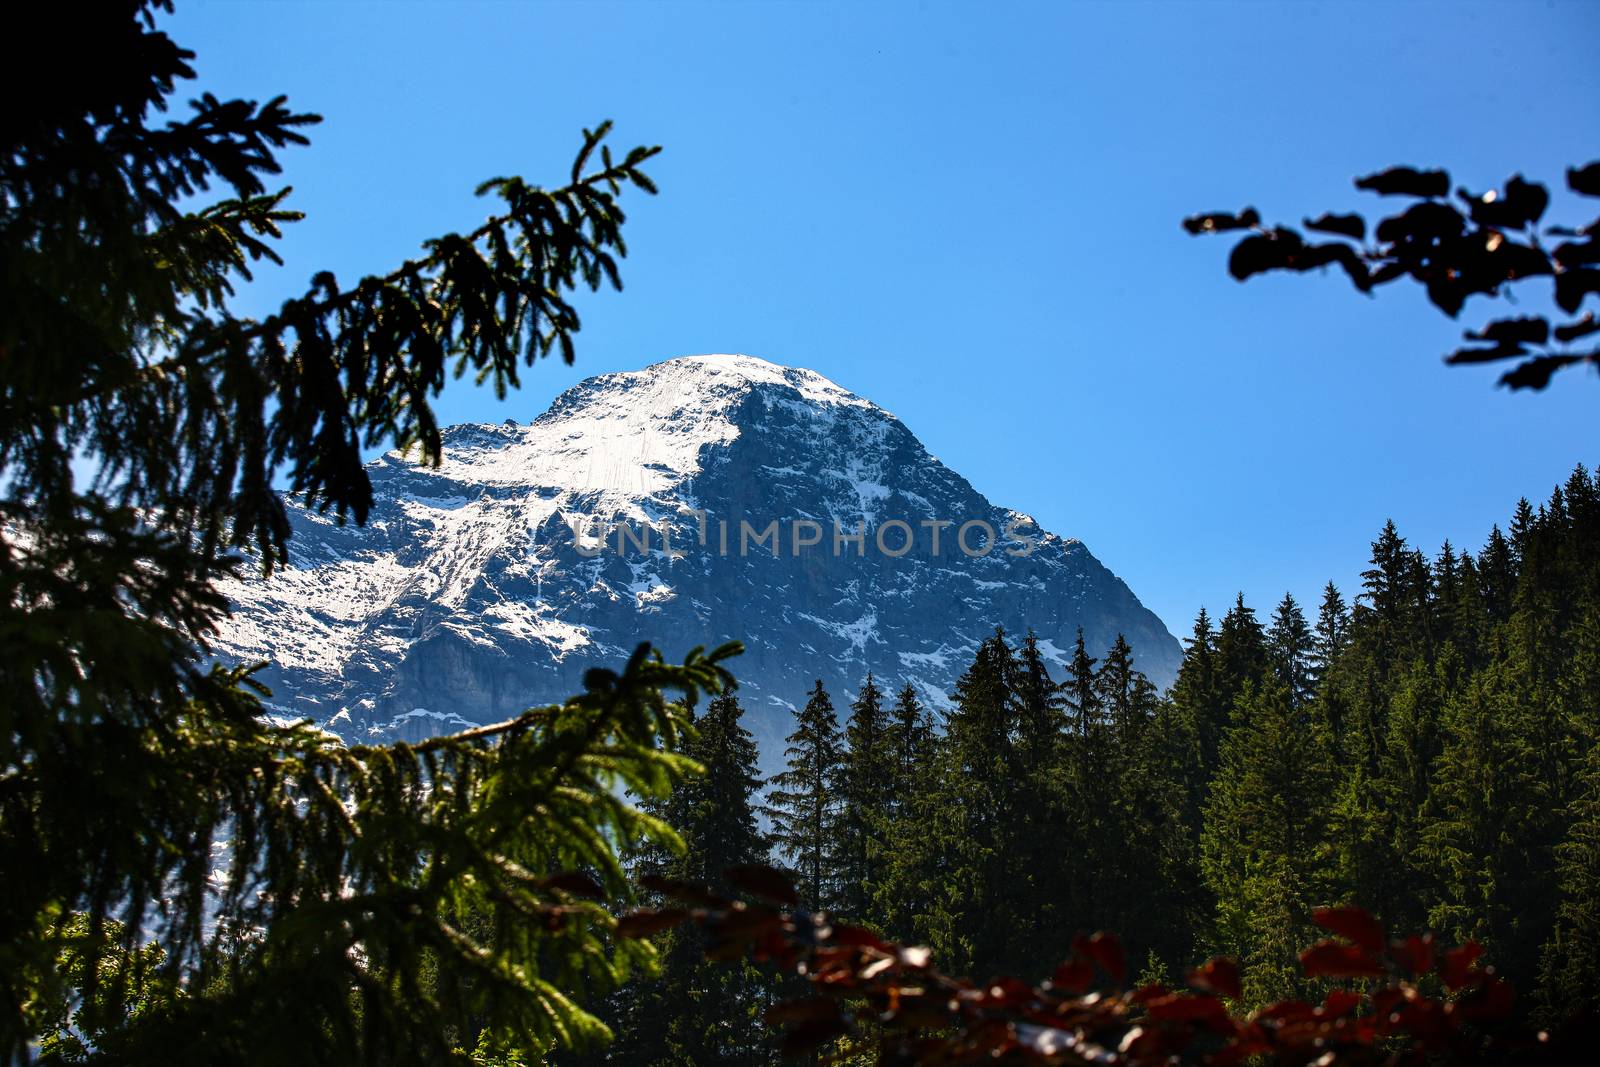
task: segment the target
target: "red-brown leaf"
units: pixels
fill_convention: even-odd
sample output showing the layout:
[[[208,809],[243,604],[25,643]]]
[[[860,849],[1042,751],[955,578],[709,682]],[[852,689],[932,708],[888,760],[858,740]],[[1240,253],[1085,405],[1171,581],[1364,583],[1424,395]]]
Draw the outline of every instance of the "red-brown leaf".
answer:
[[[1119,940],[1112,933],[1100,932],[1086,938],[1081,936],[1075,940],[1074,949],[1095,962],[1111,979],[1114,985],[1120,987],[1124,981],[1126,968],[1125,953]]]
[[[1378,961],[1358,946],[1346,945],[1329,940],[1319,942],[1300,954],[1301,964],[1308,977],[1354,978],[1383,976],[1384,970]]]
[[[1431,934],[1422,936],[1412,935],[1404,941],[1391,942],[1390,957],[1413,974],[1422,974],[1431,970],[1434,963],[1433,939]]]
[[[1500,1022],[1511,1015],[1515,995],[1513,987],[1504,980],[1495,979],[1489,981],[1481,988],[1465,996],[1460,1003],[1460,1009],[1466,1018],[1475,1022]]]
[[[1017,978],[1008,977],[995,979],[985,990],[985,998],[991,1005],[1004,1006],[1024,1004],[1034,999],[1034,991],[1031,986]]]
[[[1457,948],[1446,952],[1439,964],[1439,971],[1446,988],[1453,991],[1465,985],[1472,971],[1473,965],[1482,954],[1482,946],[1470,941]]]
[[[1093,979],[1093,964],[1087,959],[1076,955],[1056,968],[1052,980],[1054,985],[1069,992],[1082,992],[1089,988]]]
[[[782,1001],[767,1010],[763,1017],[766,1022],[773,1025],[834,1020],[841,1018],[841,1010],[838,1002],[828,997],[804,997]]]
[[[1221,995],[1233,1000],[1239,1000],[1242,995],[1241,977],[1237,962],[1229,957],[1217,957],[1190,972],[1187,978],[1188,984],[1196,988]]]
[[[830,940],[834,945],[866,947],[886,951],[890,946],[870,930],[856,925],[840,923],[833,925]]]
[[[848,1028],[843,1019],[824,1019],[801,1022],[786,1031],[779,1046],[783,1054],[791,1056],[806,1053],[837,1038],[847,1032]]]
[[[1315,1010],[1311,1005],[1301,1001],[1281,1001],[1267,1005],[1255,1013],[1255,1019],[1282,1023],[1308,1021],[1315,1018]]]
[[[1152,984],[1141,987],[1130,994],[1127,999],[1130,1004],[1142,1004],[1171,995],[1171,991],[1166,986],[1159,984]]]
[[[790,907],[798,906],[798,897],[788,876],[773,868],[757,864],[731,866],[724,873],[730,884],[746,893]]]
[[[683,909],[645,909],[629,913],[618,920],[616,928],[616,936],[628,938],[644,938],[681,924],[689,918],[689,912]]]
[[[556,873],[541,880],[541,884],[544,888],[556,890],[587,899],[596,900],[604,899],[605,893],[599,884],[589,875],[575,871]]]
[[[695,906],[720,909],[728,906],[732,902],[713,893],[705,887],[697,884],[656,875],[646,875],[639,879],[640,885],[649,890]]]
[[[1385,947],[1386,937],[1383,927],[1364,910],[1356,907],[1330,907],[1313,909],[1312,919],[1319,926],[1349,940],[1369,952],[1378,954]]]
[[[1200,1022],[1218,1030],[1230,1028],[1232,1024],[1225,1006],[1219,998],[1208,995],[1174,994],[1148,1002],[1144,1007],[1152,1020],[1167,1022]]]
[[[1347,1014],[1359,1005],[1361,1001],[1360,995],[1347,990],[1337,989],[1330,992],[1317,1012],[1324,1017],[1337,1017]]]

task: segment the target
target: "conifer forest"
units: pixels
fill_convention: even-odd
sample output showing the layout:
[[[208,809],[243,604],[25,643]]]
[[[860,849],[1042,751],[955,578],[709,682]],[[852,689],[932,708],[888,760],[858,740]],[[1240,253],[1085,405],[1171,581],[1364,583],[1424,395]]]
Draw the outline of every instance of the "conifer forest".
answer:
[[[724,64],[779,63],[812,26],[773,6],[626,5],[255,5],[187,17],[171,0],[25,5],[0,44],[0,1065],[594,1067],[1587,1064],[1600,1048],[1600,474],[1561,421],[1600,365],[1600,168],[1574,133],[1558,171],[1541,155],[1500,185],[1402,163],[1354,179],[1388,217],[1330,211],[1289,229],[1248,208],[1184,216],[1164,197],[1281,178],[1233,159],[1278,135],[1144,166],[1174,136],[1027,131],[1042,151],[1099,152],[1091,203],[1054,155],[1013,168],[1016,145],[988,124],[1027,95],[980,85],[1025,55],[1053,78],[1128,52],[1120,33],[1172,33],[1143,80],[1197,52],[1186,4],[1133,20],[1103,4],[944,13],[961,45],[853,5],[797,5],[866,27],[819,37],[816,77],[716,81]],[[885,409],[812,370],[726,350],[641,364],[637,331],[678,341],[765,326],[846,334],[915,318],[937,332],[852,349],[856,369],[894,362],[894,402],[997,487],[1124,538],[1117,566],[1228,594],[1224,611],[1199,608],[1181,641],[1086,544],[983,495]],[[296,241],[307,220],[286,173],[322,181],[341,224],[395,207],[347,167],[433,121],[404,167],[407,254]],[[672,124],[705,87],[810,148],[738,157],[740,122],[677,126],[684,157],[631,139],[643,121],[576,123],[552,166],[533,124],[578,98]],[[1346,569],[1311,598],[1236,595],[1303,563],[1281,531],[1328,527],[1372,485],[1399,517],[1341,547]],[[285,97],[217,94],[239,56],[328,89],[333,166],[294,171],[323,119]],[[509,158],[444,210],[428,177],[467,165],[432,143],[458,131]],[[1375,335],[1386,370],[1351,404],[1311,353]],[[1413,541],[1407,515],[1460,519],[1475,483],[1513,480],[1499,523]],[[1246,437],[1277,374],[1291,375],[1302,440]],[[1338,319],[1313,271],[1423,315]],[[892,135],[947,153],[932,171],[895,158],[883,185],[852,185]],[[935,98],[971,43],[982,136]],[[1217,18],[1279,20],[1329,55],[1321,14],[1217,3]],[[406,65],[431,72],[342,127],[334,108]],[[1465,344],[1412,379],[1417,338],[1466,309]],[[1406,447],[1479,456],[1431,493]],[[1482,363],[1503,371],[1472,426],[1457,388]],[[1206,106],[1211,67],[1142,113]],[[248,43],[221,75],[179,37]],[[1049,299],[1031,268],[984,287],[1035,245],[1050,245]],[[1527,16],[1556,48],[1592,15]],[[582,367],[519,420],[497,406]],[[1182,361],[1124,323],[1184,331]],[[1345,461],[1362,435],[1381,437],[1383,463]],[[1058,337],[1116,318],[1116,344]],[[1317,128],[1350,154],[1390,141]],[[1174,501],[1130,519],[1157,475]],[[1106,110],[1139,94],[1085,80]],[[1253,36],[1207,32],[1208,48],[1256,47]],[[818,104],[844,75],[883,80]],[[988,337],[1015,325],[1043,355]],[[1113,279],[1117,306],[1075,292]],[[1284,485],[1303,466],[1338,485]],[[909,119],[874,120],[904,90]],[[1126,225],[1104,248],[1078,230]],[[1228,89],[1268,115],[1284,101]],[[583,78],[552,76],[580,50]],[[1293,108],[1325,107],[1296,82]]]
[[[839,709],[819,686],[808,697],[789,742],[785,772],[762,783],[735,692],[709,704],[690,750],[707,775],[674,791],[659,812],[685,834],[686,853],[631,856],[635,870],[730,891],[716,872],[743,864],[773,864],[791,872],[801,905],[856,921],[897,941],[922,945],[951,973],[1047,978],[1079,932],[1118,931],[1134,986],[1171,985],[1210,956],[1238,960],[1240,1004],[1254,1008],[1315,993],[1296,956],[1319,935],[1311,912],[1329,900],[1357,906],[1396,930],[1431,930],[1448,941],[1478,943],[1538,1019],[1557,1022],[1593,1002],[1600,972],[1600,858],[1596,822],[1600,677],[1600,484],[1581,466],[1537,508],[1524,499],[1474,550],[1446,542],[1431,554],[1409,544],[1390,523],[1373,540],[1361,588],[1348,596],[1331,584],[1309,610],[1288,596],[1260,615],[1241,598],[1219,619],[1198,613],[1175,686],[1162,695],[1143,677],[1122,641],[1094,656],[1080,642],[1064,675],[1052,678],[1031,635],[994,634],[963,673],[949,715],[936,717],[886,679],[867,678],[852,704]],[[778,1063],[758,1019],[786,990],[779,980],[705,961],[702,934],[692,930],[664,936],[662,974],[607,1003],[622,1042],[599,1062]]]

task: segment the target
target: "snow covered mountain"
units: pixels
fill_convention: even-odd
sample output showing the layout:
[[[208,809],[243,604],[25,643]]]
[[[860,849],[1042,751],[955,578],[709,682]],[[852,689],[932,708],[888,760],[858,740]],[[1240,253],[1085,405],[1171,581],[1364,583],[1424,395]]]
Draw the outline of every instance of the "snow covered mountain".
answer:
[[[1143,670],[1160,686],[1172,681],[1181,649],[1160,621],[1079,542],[1044,532],[1025,514],[996,507],[928,452],[895,416],[808,370],[787,368],[747,356],[692,356],[589,379],[563,394],[533,424],[461,425],[444,431],[444,462],[435,470],[393,452],[369,465],[377,500],[366,527],[345,526],[293,504],[290,564],[270,579],[231,583],[234,616],[213,647],[224,660],[271,660],[264,675],[281,714],[310,718],[349,739],[415,738],[501,718],[579,690],[587,667],[620,664],[640,641],[651,640],[670,660],[695,647],[740,638],[748,651],[732,664],[766,763],[777,760],[792,710],[820,677],[842,712],[869,669],[890,690],[909,682],[940,706],[978,643],[1000,625],[1019,638],[1031,626],[1055,664],[1064,663],[1080,625],[1095,656],[1125,633]]]

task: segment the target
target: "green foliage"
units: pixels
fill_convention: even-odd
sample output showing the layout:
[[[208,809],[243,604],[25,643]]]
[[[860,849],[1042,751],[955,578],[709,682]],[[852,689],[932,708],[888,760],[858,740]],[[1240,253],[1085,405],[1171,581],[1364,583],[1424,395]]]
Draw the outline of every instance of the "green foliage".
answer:
[[[1581,771],[1576,796],[1568,812],[1570,820],[1566,834],[1556,850],[1559,891],[1554,929],[1545,946],[1541,969],[1542,1016],[1545,1022],[1557,1023],[1572,1006],[1600,1004],[1600,897],[1595,888],[1600,885],[1600,747],[1591,743]]]
[[[710,962],[706,957],[708,938],[698,929],[685,926],[658,937],[661,962],[658,976],[637,980],[604,1001],[599,1010],[616,1035],[610,1045],[584,1054],[558,1053],[556,1062],[574,1067],[601,1063],[693,1067],[752,1067],[772,1060],[772,1042],[760,1016],[775,998],[775,980],[747,961]],[[767,863],[769,846],[757,826],[754,802],[759,784],[756,743],[741,722],[743,711],[733,694],[713,698],[705,714],[696,720],[682,752],[700,765],[701,773],[681,780],[668,798],[653,802],[651,808],[680,832],[685,848],[679,852],[650,847],[633,855],[630,865],[631,876],[653,884],[653,875],[727,894],[734,891],[726,872]],[[652,891],[646,900],[660,900]]]
[[[1553,857],[1545,842],[1552,808],[1551,782],[1539,776],[1528,719],[1543,710],[1516,690],[1505,665],[1496,664],[1485,671],[1445,704],[1441,725],[1445,740],[1435,768],[1433,788],[1428,800],[1417,855],[1438,879],[1438,890],[1428,919],[1436,929],[1477,939],[1508,970],[1520,976],[1530,974],[1533,957],[1550,932],[1548,914],[1553,897]]]
[[[1157,697],[1151,684],[1134,668],[1130,648],[1119,639],[1098,671],[1080,639],[1062,684],[1052,679],[1038,643],[1030,633],[1017,650],[998,632],[980,646],[969,669],[958,682],[944,735],[933,739],[915,774],[907,777],[885,840],[884,882],[865,921],[898,936],[924,941],[947,966],[968,973],[1047,974],[1079,932],[1125,920],[1144,946],[1155,946],[1152,901],[1169,902],[1148,871],[1152,853],[1165,864],[1184,865],[1186,852],[1175,794],[1154,770],[1167,757],[1165,726],[1156,726]]]
[[[85,1062],[95,1049],[118,1041],[122,1031],[130,1024],[137,1026],[168,1010],[187,995],[165,963],[165,953],[154,943],[128,949],[126,931],[115,921],[107,921],[99,932],[92,931],[89,916],[78,914],[63,926],[60,952],[54,964],[65,983],[39,986],[41,995],[33,1010],[39,1022],[37,1041],[41,1060],[48,1062]],[[66,988],[83,991],[79,996],[65,995]]]
[[[681,725],[662,689],[717,689],[729,683],[719,663],[728,650],[672,668],[641,649],[621,674],[591,671],[587,693],[559,707],[537,709],[504,723],[412,746],[347,748],[303,726],[260,726],[260,706],[241,703],[234,730],[222,734],[199,704],[174,711],[172,736],[153,738],[96,777],[94,791],[73,801],[56,795],[36,809],[8,808],[7,839],[11,914],[34,893],[57,892],[68,875],[46,860],[49,844],[75,816],[88,819],[119,858],[93,868],[78,913],[58,897],[45,897],[45,913],[60,916],[6,949],[24,969],[6,968],[26,1033],[39,1034],[47,1022],[26,1005],[41,986],[55,997],[132,998],[143,982],[136,968],[101,976],[109,993],[75,985],[83,975],[51,968],[42,954],[62,951],[85,923],[92,942],[111,942],[105,914],[115,912],[123,930],[155,929],[171,982],[181,975],[190,994],[120,1021],[96,1016],[100,1051],[131,1061],[205,1049],[210,1062],[255,1062],[268,1049],[310,1063],[389,1059],[409,1049],[446,1057],[452,1040],[478,1026],[514,1036],[524,1046],[593,1042],[609,1035],[575,998],[585,990],[605,992],[650,960],[636,945],[608,947],[613,920],[602,901],[630,895],[616,851],[649,840],[676,844],[673,831],[623,798],[661,795],[693,765],[671,752]],[[13,831],[34,825],[47,832],[31,878],[17,860]],[[161,835],[145,845],[131,833]]]
[[[841,890],[842,847],[839,833],[845,762],[837,716],[830,697],[819,679],[796,719],[795,730],[787,737],[786,769],[770,779],[764,814],[772,821],[771,839],[776,850],[796,871],[801,899],[812,909],[829,910],[837,904]]]
[[[1331,883],[1327,851],[1328,763],[1309,717],[1297,709],[1292,691],[1275,681],[1248,685],[1236,704],[1236,722],[1224,739],[1220,769],[1211,786],[1204,817],[1201,847],[1201,870],[1217,901],[1216,950],[1239,957],[1245,968],[1245,996],[1251,1004],[1299,995],[1294,979],[1294,950],[1311,936],[1311,908],[1330,897]]]
[[[869,912],[862,920],[899,933],[905,938],[927,940],[931,928],[941,920],[943,903],[934,897],[941,884],[940,866],[944,851],[943,829],[929,820],[942,808],[942,797],[936,789],[942,778],[941,748],[929,712],[923,708],[913,687],[908,684],[901,690],[891,714],[889,734],[895,759],[889,806],[883,834],[888,846],[879,869],[879,878]]]
[[[1244,1002],[1255,1005],[1311,991],[1294,962],[1320,905],[1355,903],[1406,929],[1432,925],[1451,938],[1476,939],[1552,1021],[1600,1002],[1600,964],[1590,948],[1596,920],[1594,765],[1600,720],[1600,511],[1593,477],[1581,467],[1543,507],[1519,506],[1507,538],[1495,530],[1477,556],[1445,545],[1431,564],[1388,523],[1373,543],[1362,596],[1352,611],[1330,582],[1312,626],[1287,596],[1264,628],[1240,597],[1217,626],[1201,610],[1171,694],[1160,698],[1139,674],[1120,639],[1097,662],[1080,640],[1054,680],[1031,636],[1017,649],[999,633],[982,644],[954,690],[947,728],[896,779],[876,894],[861,920],[895,937],[927,944],[942,965],[960,973],[1044,975],[1080,934],[1104,927],[1120,932],[1136,955],[1174,971],[1218,950],[1238,956]]]
[[[297,215],[266,181],[314,119],[284,105],[199,97],[184,118],[157,121],[193,58],[155,26],[164,4],[120,1],[93,9],[31,8],[25,35],[41,49],[38,80],[0,129],[0,588],[0,1006],[0,1059],[26,1057],[30,1046],[61,1060],[341,1063],[507,1056],[605,1037],[606,1030],[579,1002],[649,964],[649,950],[612,940],[611,902],[629,898],[618,850],[677,837],[631,800],[662,796],[694,766],[676,752],[684,721],[663,694],[723,691],[731,647],[669,667],[643,645],[621,672],[593,671],[568,703],[425,744],[345,747],[306,725],[273,723],[250,670],[208,667],[204,641],[226,608],[215,582],[251,562],[268,572],[283,559],[288,531],[278,487],[360,522],[371,502],[362,449],[417,445],[425,462],[440,458],[431,400],[452,374],[514,388],[521,367],[554,350],[572,359],[576,290],[619,285],[623,191],[654,189],[641,167],[654,148],[611,157],[605,124],[586,134],[566,185],[547,190],[510,177],[483,184],[498,206],[478,229],[428,240],[418,258],[349,285],[321,272],[304,293],[258,321],[233,315],[228,302]]]
[[[1288,693],[1291,705],[1298,709],[1308,702],[1313,692],[1312,677],[1313,634],[1298,604],[1291,594],[1286,594],[1274,612],[1271,624],[1267,632],[1268,654],[1271,672]]]
[[[1373,543],[1363,593],[1352,611],[1330,582],[1311,626],[1292,597],[1282,598],[1265,628],[1240,597],[1216,627],[1202,610],[1171,694],[1158,696],[1120,638],[1097,660],[1080,639],[1055,677],[1032,634],[1015,647],[1001,631],[980,644],[954,690],[944,731],[934,731],[913,690],[904,689],[880,729],[881,698],[864,688],[840,748],[816,692],[791,743],[791,773],[830,764],[819,751],[839,753],[832,803],[842,815],[805,824],[808,854],[851,871],[852,817],[873,834],[872,891],[851,912],[871,933],[816,915],[782,920],[779,941],[756,905],[709,929],[719,958],[753,938],[762,958],[788,959],[777,944],[801,945],[812,995],[773,1010],[796,1048],[814,1048],[848,1027],[849,1057],[898,1039],[895,1020],[929,985],[919,963],[889,1000],[870,1000],[912,958],[972,976],[996,1008],[1029,1002],[1028,983],[1049,975],[1062,991],[1099,967],[1086,934],[1113,928],[1150,981],[1188,980],[1289,1032],[1295,998],[1327,995],[1332,979],[1467,968],[1471,951],[1447,961],[1420,939],[1386,950],[1377,921],[1329,904],[1364,907],[1395,928],[1436,927],[1444,937],[1479,941],[1493,966],[1527,994],[1516,1003],[1552,1027],[1600,1003],[1597,784],[1600,779],[1600,507],[1593,478],[1581,467],[1543,507],[1519,506],[1508,538],[1495,531],[1477,556],[1446,545],[1430,563],[1387,524]],[[891,786],[875,825],[855,796],[882,736]],[[994,1031],[962,1010],[936,1038],[984,1049]],[[830,809],[826,775],[809,774],[800,813]],[[1321,942],[1300,954],[1320,925],[1357,943]],[[1512,1009],[1504,986],[1480,1010],[1502,1015]],[[1427,977],[1412,1004],[1428,1003],[1442,978]],[[880,935],[929,949],[878,948]],[[1232,960],[1190,968],[1218,950]],[[1173,1001],[1174,1019],[1199,1010]]]
[[[840,887],[838,910],[846,916],[861,917],[869,914],[871,899],[880,880],[881,859],[887,845],[885,830],[895,769],[893,739],[882,693],[870,671],[853,703],[844,738],[846,746],[840,777],[842,795],[839,815]]]

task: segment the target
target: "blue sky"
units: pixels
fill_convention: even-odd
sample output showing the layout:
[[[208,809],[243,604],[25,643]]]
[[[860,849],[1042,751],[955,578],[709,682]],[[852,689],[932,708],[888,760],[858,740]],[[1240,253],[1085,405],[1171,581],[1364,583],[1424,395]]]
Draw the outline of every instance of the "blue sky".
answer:
[[[238,306],[261,312],[327,267],[347,282],[413,254],[424,237],[473,226],[489,207],[470,194],[481,178],[508,173],[559,184],[585,125],[615,119],[617,146],[659,142],[658,197],[631,199],[624,292],[586,299],[576,367],[544,361],[507,402],[458,382],[439,405],[447,421],[527,420],[582,377],[696,352],[743,352],[814,369],[898,414],[932,451],[997,503],[1033,513],[1048,529],[1081,539],[1181,636],[1201,603],[1220,611],[1241,591],[1264,617],[1285,589],[1310,602],[1330,577],[1353,593],[1370,542],[1386,518],[1431,552],[1446,535],[1476,545],[1522,494],[1538,500],[1578,462],[1599,462],[1596,377],[1571,374],[1540,395],[1494,389],[1494,372],[1442,367],[1462,328],[1507,308],[1479,300],[1453,325],[1409,288],[1364,299],[1337,277],[1264,277],[1240,286],[1225,274],[1228,241],[1189,239],[1178,226],[1185,214],[1255,204],[1270,221],[1380,205],[1349,178],[1399,162],[1448,166],[1458,184],[1482,190],[1518,171],[1560,187],[1565,166],[1600,156],[1600,5],[1585,3],[554,3],[180,3],[167,30],[196,53],[202,89],[261,99],[281,93],[327,120],[284,162],[293,204],[309,216],[285,240],[286,268],[262,272]],[[1581,221],[1583,204],[1557,190],[1552,216]]]

